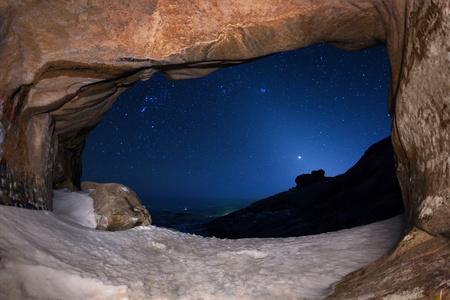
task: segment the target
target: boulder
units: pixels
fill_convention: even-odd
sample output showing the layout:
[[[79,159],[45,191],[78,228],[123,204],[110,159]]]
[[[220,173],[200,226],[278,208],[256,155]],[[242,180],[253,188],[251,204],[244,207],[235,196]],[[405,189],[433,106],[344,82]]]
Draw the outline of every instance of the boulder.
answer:
[[[317,182],[321,181],[325,179],[325,171],[321,169],[320,170],[316,170],[311,172],[311,174],[302,174],[296,177],[295,181],[296,183],[296,188],[303,186],[304,186]]]
[[[348,275],[334,287],[334,292],[326,298],[337,300],[346,299],[350,300],[365,299],[369,300],[386,299],[437,299],[441,300],[450,298],[449,278],[450,262],[450,242],[448,238],[441,236],[433,236],[415,227],[400,243],[394,252],[367,266]]]
[[[138,226],[144,226],[152,224],[151,217],[145,206],[142,205],[138,196],[129,188],[123,185],[115,183],[111,183],[103,184],[91,182],[83,182],[81,185],[84,191],[90,191],[89,196],[94,200],[94,209],[97,220],[97,225],[96,229],[110,231],[126,230]]]

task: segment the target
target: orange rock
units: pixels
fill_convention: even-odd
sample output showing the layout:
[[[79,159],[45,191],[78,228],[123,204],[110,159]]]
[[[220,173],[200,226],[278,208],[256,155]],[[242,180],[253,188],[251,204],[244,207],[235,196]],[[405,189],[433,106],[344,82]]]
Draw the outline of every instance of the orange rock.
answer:
[[[110,231],[115,231],[128,229],[137,226],[141,226],[151,225],[152,220],[150,215],[146,208],[142,204],[138,196],[129,188],[123,185],[115,183],[102,184],[91,182],[83,182],[82,185],[83,190],[90,191],[89,196],[94,200],[94,209],[97,219],[97,225],[96,229]]]

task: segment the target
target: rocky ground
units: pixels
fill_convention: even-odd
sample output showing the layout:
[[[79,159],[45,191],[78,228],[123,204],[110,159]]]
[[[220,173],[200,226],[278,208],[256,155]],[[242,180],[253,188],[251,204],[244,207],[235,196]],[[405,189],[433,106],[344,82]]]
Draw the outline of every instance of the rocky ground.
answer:
[[[317,234],[358,226],[386,219],[404,212],[400,188],[395,173],[394,155],[390,138],[386,138],[370,147],[356,165],[343,174],[335,177],[324,177],[306,185],[301,185],[289,190],[256,202],[246,208],[216,219],[206,225],[208,235],[223,238],[283,237]]]

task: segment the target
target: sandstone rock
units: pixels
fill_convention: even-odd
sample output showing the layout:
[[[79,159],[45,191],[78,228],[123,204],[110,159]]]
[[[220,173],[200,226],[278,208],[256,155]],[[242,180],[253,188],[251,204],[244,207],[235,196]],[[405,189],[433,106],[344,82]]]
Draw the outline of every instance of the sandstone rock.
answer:
[[[62,189],[66,189],[73,192],[74,191],[78,191],[78,190],[74,185],[72,181],[68,180],[65,181],[60,183],[59,183],[54,186],[56,190]]]
[[[387,47],[391,68],[388,107],[392,120],[392,139],[398,163],[397,170],[410,229],[416,227],[433,235],[450,237],[450,135],[449,38],[450,6],[448,0],[359,0],[343,1],[252,0],[246,1],[165,0],[151,1],[133,0],[99,1],[77,0],[70,1],[2,0],[0,7],[0,203],[38,209],[52,209],[52,188],[69,179],[78,189],[81,175],[81,154],[86,137],[99,122],[118,96],[138,80],[148,80],[155,72],[162,72],[170,79],[193,78],[203,76],[219,68],[248,61],[274,53],[300,48],[315,43],[328,43],[347,50],[358,50],[382,44]]]
[[[396,250],[391,254],[369,265],[346,276],[343,281],[336,285],[333,293],[326,299],[365,299],[369,300],[384,299],[448,299],[450,295],[450,242],[448,238],[441,236],[435,237],[415,227],[400,243]]]
[[[123,185],[114,183],[102,184],[91,182],[82,182],[82,187],[84,191],[93,190],[88,194],[94,201],[94,209],[97,219],[97,225],[96,229],[111,231],[125,230],[137,226],[151,225],[151,217],[149,213],[136,194],[130,189]]]
[[[392,115],[393,124],[392,129],[393,144],[398,160],[397,174],[402,188],[404,202],[409,215],[410,228],[416,226],[433,235],[444,235],[450,238],[450,58],[449,54],[450,44],[450,5],[448,1],[418,1],[407,21],[403,67],[400,76],[400,82],[397,93],[395,110]]]

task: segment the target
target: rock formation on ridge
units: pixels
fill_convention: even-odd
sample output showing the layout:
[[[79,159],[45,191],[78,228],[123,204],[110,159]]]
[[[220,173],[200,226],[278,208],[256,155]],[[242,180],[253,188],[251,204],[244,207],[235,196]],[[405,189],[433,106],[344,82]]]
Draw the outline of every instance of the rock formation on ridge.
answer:
[[[255,0],[245,1],[119,0],[112,3],[85,0],[63,1],[3,0],[0,4],[0,189],[2,204],[52,210],[51,194],[53,187],[60,185],[80,187],[81,157],[86,137],[120,94],[138,80],[148,80],[155,72],[162,72],[170,79],[193,78],[203,76],[219,68],[279,52],[304,47],[311,44],[325,42],[346,50],[357,50],[381,44],[386,44],[391,66],[388,106],[392,121],[392,139],[397,161],[397,171],[410,229],[418,230],[434,239],[450,238],[450,157],[450,117],[449,56],[450,6],[448,0],[355,0],[347,1]],[[437,290],[442,284],[435,280],[428,285]],[[425,297],[425,291],[420,290],[419,294]]]
[[[297,188],[321,181],[325,179],[325,174],[324,170],[320,169],[321,170],[316,170],[311,172],[311,174],[302,174],[296,177],[295,181],[296,185],[295,189],[296,188]]]

